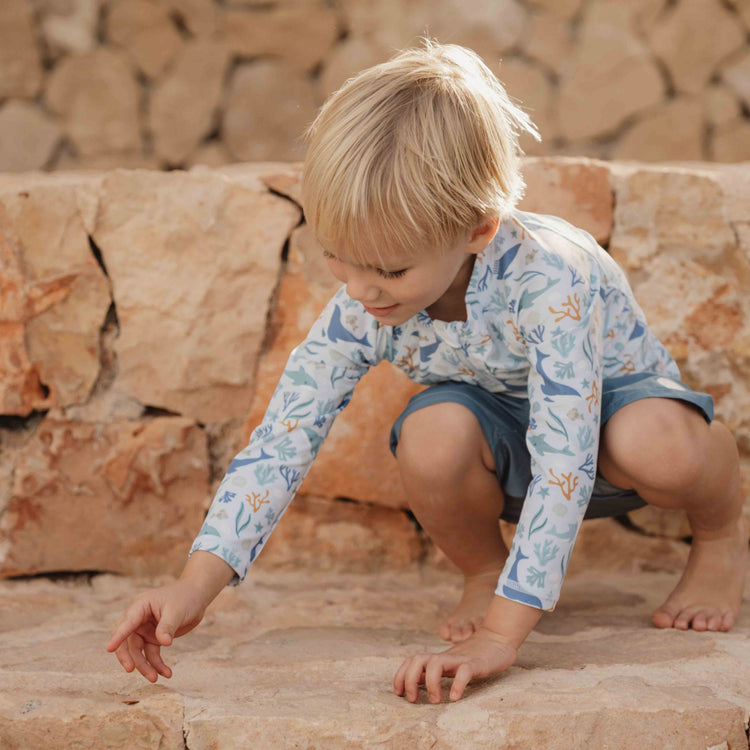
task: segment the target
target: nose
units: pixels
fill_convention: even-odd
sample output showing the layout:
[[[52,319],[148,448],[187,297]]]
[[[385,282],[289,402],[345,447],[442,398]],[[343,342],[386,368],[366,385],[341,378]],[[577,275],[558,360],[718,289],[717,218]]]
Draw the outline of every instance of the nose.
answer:
[[[346,278],[346,289],[347,293],[351,298],[364,304],[370,304],[376,301],[380,295],[380,291],[377,286],[373,284],[369,274],[361,272],[356,269],[347,269]]]

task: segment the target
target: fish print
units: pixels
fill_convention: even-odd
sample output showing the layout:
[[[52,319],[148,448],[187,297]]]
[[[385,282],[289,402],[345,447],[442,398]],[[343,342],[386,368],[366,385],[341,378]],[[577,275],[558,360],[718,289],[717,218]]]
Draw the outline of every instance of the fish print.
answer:
[[[527,491],[515,541],[496,588],[497,594],[544,610],[555,607],[564,572],[593,489],[598,443],[602,379],[652,372],[679,381],[679,371],[669,353],[652,334],[622,272],[610,256],[587,233],[556,217],[518,211],[501,223],[493,241],[476,260],[465,296],[468,321],[434,322],[424,310],[395,328],[380,324],[341,287],[326,306],[303,342],[292,351],[262,424],[252,433],[248,446],[232,461],[192,548],[212,551],[235,569],[235,583],[244,578],[303,479],[336,418],[349,401],[357,383],[370,367],[386,359],[415,381],[427,385],[449,381],[477,384],[486,390],[528,400],[531,425],[527,438],[534,478]]]

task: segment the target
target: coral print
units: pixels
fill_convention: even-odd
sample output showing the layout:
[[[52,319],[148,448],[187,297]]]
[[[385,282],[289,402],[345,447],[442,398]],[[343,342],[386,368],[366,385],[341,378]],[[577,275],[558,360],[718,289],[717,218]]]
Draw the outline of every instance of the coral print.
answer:
[[[341,288],[318,319],[307,338],[292,353],[262,424],[255,430],[247,448],[233,460],[193,549],[213,551],[227,561],[242,580],[299,486],[336,416],[348,404],[354,387],[370,366],[387,359],[418,383],[433,384],[448,381],[476,384],[489,391],[530,399],[531,415],[527,443],[531,458],[532,476],[509,560],[498,583],[497,594],[544,609],[555,607],[571,550],[593,490],[600,421],[602,380],[636,370],[679,379],[678,369],[665,349],[652,335],[620,269],[588,234],[558,218],[518,212],[501,224],[493,241],[477,258],[465,296],[468,320],[444,322],[422,312],[398,326],[383,326]]]

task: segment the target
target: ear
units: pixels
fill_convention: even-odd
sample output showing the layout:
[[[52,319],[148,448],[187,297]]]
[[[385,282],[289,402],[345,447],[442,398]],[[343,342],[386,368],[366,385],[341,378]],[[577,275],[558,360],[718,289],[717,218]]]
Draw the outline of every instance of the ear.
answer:
[[[469,238],[467,252],[477,254],[483,251],[489,244],[496,234],[499,224],[499,217],[489,217],[484,219],[472,232]]]

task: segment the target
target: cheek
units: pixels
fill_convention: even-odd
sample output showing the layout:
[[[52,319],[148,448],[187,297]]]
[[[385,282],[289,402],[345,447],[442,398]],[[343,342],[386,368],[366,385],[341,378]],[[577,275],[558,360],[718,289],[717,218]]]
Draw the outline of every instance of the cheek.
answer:
[[[327,263],[329,270],[336,279],[344,283],[346,282],[346,276],[344,272],[344,267],[342,263],[338,261],[331,259],[327,259]]]

